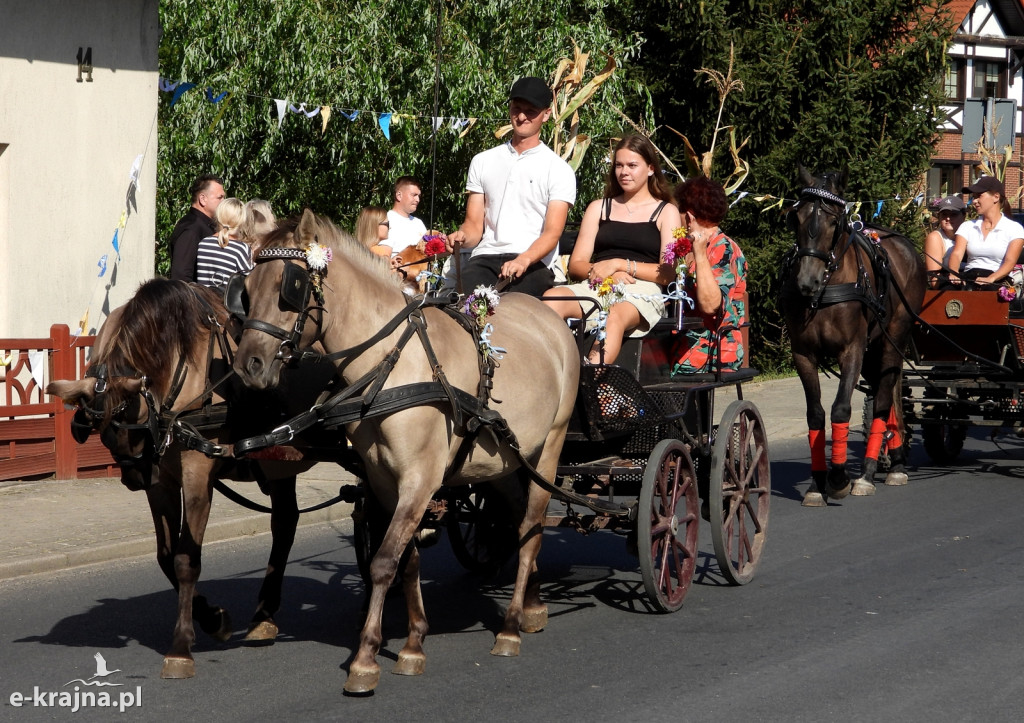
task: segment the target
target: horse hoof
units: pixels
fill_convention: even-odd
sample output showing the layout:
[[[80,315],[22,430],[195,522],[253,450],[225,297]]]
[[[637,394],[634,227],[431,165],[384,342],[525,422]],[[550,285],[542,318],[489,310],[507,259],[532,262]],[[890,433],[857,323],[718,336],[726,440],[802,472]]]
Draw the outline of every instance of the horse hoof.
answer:
[[[392,671],[393,674],[400,675],[414,676],[423,674],[425,669],[425,654],[414,654],[400,653],[397,661]]]
[[[378,671],[356,672],[350,671],[345,683],[343,690],[346,695],[367,695],[372,694],[379,682],[380,675]]]
[[[279,631],[278,626],[271,620],[263,620],[265,621],[252,625],[243,641],[246,644],[253,646],[270,645],[274,643]]]
[[[832,499],[837,499],[835,500],[843,499],[850,494],[851,484],[848,482],[843,488],[837,489],[830,489],[828,492],[828,496]]]
[[[226,609],[218,607],[214,613],[214,620],[220,621],[216,627],[210,624],[204,625],[201,621],[200,626],[204,632],[220,642],[225,642],[231,638],[232,630],[231,619]]]
[[[885,485],[890,486],[903,486],[908,484],[908,474],[901,472],[891,472],[886,476]]]
[[[875,485],[871,482],[863,478],[858,478],[852,483],[852,487],[850,494],[854,496],[871,496],[875,494]]]
[[[161,679],[187,679],[195,676],[195,664],[194,660],[190,658],[172,657],[169,656],[164,658],[161,674]]]
[[[496,637],[495,643],[491,651],[491,655],[503,657],[517,657],[520,652],[520,646],[521,642],[518,636],[513,636],[506,633],[499,633]]]
[[[807,507],[825,507],[826,503],[825,499],[820,492],[813,488],[810,488],[803,497],[802,506]]]
[[[542,631],[546,627],[548,620],[548,611],[546,607],[537,609],[524,611],[523,621],[520,627],[521,631],[528,633],[534,633]]]

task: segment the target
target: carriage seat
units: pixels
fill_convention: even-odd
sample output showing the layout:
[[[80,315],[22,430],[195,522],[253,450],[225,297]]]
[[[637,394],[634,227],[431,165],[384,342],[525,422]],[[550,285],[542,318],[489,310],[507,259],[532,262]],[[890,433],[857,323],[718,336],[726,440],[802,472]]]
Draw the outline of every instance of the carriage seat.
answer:
[[[759,374],[759,370],[749,366],[749,353],[746,354],[739,370],[721,369],[715,371],[672,376],[671,369],[673,365],[672,350],[677,335],[675,309],[673,304],[667,317],[663,317],[646,336],[636,339],[625,339],[616,364],[630,370],[642,385],[670,383],[739,383],[751,379]],[[749,322],[741,327],[744,350],[749,351]],[[720,335],[731,331],[730,327],[721,329]],[[691,323],[700,323],[694,319]]]

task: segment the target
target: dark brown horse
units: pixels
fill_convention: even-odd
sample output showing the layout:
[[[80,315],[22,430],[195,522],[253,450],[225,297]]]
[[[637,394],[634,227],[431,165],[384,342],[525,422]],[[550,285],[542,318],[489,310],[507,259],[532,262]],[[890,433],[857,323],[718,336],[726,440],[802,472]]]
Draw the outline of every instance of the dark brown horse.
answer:
[[[806,395],[813,484],[804,497],[804,506],[825,506],[825,497],[841,498],[849,494],[866,495],[874,494],[873,480],[882,443],[887,444],[892,466],[886,478],[887,485],[901,485],[907,482],[899,385],[904,353],[913,322],[921,307],[926,281],[924,262],[909,240],[888,230],[853,227],[847,220],[844,195],[846,174],[826,173],[817,178],[801,167],[801,178],[805,186],[788,219],[797,239],[783,277],[782,304],[796,367]],[[862,374],[874,395],[873,417],[861,476],[851,483],[847,475],[847,446],[852,392]],[[832,430],[831,470],[827,469],[825,451],[825,414],[820,399],[819,366],[829,359],[836,359],[840,370],[840,384],[830,415]]]
[[[210,390],[208,378],[221,379],[231,370],[219,342],[229,318],[219,297],[207,288],[157,278],[141,286],[130,302],[114,311],[98,333],[89,370],[83,380],[51,382],[46,391],[80,407],[73,427],[77,435],[86,435],[95,427],[122,470],[122,482],[131,490],[145,490],[155,526],[159,566],[178,594],[178,614],[171,646],[163,661],[162,678],[187,678],[196,672],[191,650],[194,639],[193,619],[218,640],[227,640],[233,630],[225,610],[209,604],[196,588],[201,569],[201,551],[216,478],[253,479],[252,472],[240,468],[229,455],[230,427],[224,404],[226,383]],[[277,635],[273,615],[280,606],[282,580],[299,515],[295,493],[295,474],[311,465],[269,463],[260,471],[271,496],[273,542],[267,571],[246,641],[270,644]],[[259,400],[246,409],[230,410],[237,418],[261,415]]]
[[[376,658],[382,639],[381,623],[385,597],[404,553],[408,555],[401,581],[408,609],[408,637],[393,672],[412,676],[424,672],[427,623],[420,590],[418,550],[409,544],[434,493],[445,485],[500,481],[512,499],[525,497],[525,507],[516,511],[520,554],[514,592],[491,654],[509,656],[520,653],[520,633],[541,630],[547,622],[547,609],[540,599],[536,560],[540,549],[544,516],[550,495],[523,473],[523,460],[552,481],[577,392],[579,359],[573,337],[564,322],[537,299],[516,293],[503,296],[490,321],[492,347],[506,350],[493,374],[489,409],[481,414],[462,409],[462,399],[476,400],[482,386],[479,344],[457,319],[434,305],[416,309],[401,292],[398,279],[371,258],[367,250],[326,220],[307,211],[291,229],[282,228],[253,253],[258,263],[244,284],[251,304],[234,367],[246,383],[256,388],[273,387],[294,348],[317,341],[334,356],[344,382],[362,393],[367,408],[345,424],[345,433],[365,465],[370,491],[393,516],[370,568],[372,587],[366,620],[344,689],[350,693],[366,693],[377,687],[380,671]],[[378,414],[374,410],[384,399],[439,389],[443,398]],[[505,429],[511,429],[517,441],[513,448]],[[330,248],[333,258],[327,265],[324,247]]]

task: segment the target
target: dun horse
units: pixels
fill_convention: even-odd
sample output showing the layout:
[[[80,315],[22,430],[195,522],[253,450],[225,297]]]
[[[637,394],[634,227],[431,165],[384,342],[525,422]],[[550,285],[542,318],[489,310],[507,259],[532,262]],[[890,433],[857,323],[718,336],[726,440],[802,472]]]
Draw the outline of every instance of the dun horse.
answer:
[[[207,389],[208,377],[220,380],[230,369],[217,341],[229,319],[221,301],[210,289],[159,279],[145,283],[128,303],[114,311],[98,333],[89,370],[84,380],[51,382],[46,391],[79,406],[72,429],[82,442],[94,426],[122,469],[122,482],[131,490],[145,490],[155,526],[159,566],[178,593],[178,615],[171,646],[163,661],[162,678],[192,678],[196,667],[190,651],[194,640],[193,616],[205,632],[226,641],[233,631],[226,611],[207,602],[195,589],[201,570],[201,553],[215,479],[238,476],[233,460],[220,455],[228,441],[228,421],[223,415],[223,385],[215,390]],[[295,497],[296,464],[273,463],[266,475],[279,478],[268,483],[272,504],[273,542],[267,571],[246,641],[270,644],[278,632],[272,616],[280,606],[282,580],[299,515]]]
[[[489,410],[469,412],[457,400],[486,398],[488,383],[477,341],[455,317],[436,307],[411,305],[399,288],[399,281],[358,244],[327,221],[307,210],[291,229],[281,228],[253,253],[258,263],[244,284],[250,306],[234,367],[246,383],[257,388],[273,387],[293,348],[318,340],[335,361],[350,390],[363,391],[361,412],[343,423],[352,446],[365,463],[369,487],[375,499],[394,514],[371,565],[372,591],[358,650],[351,664],[344,690],[350,693],[369,693],[379,682],[380,669],[376,659],[382,640],[381,621],[385,596],[406,550],[408,555],[402,580],[408,613],[408,637],[392,672],[408,675],[422,674],[426,662],[422,644],[428,629],[419,582],[419,553],[410,543],[433,494],[442,486],[502,480],[509,497],[527,498],[517,511],[520,554],[514,593],[491,654],[513,656],[520,652],[520,630],[531,633],[546,626],[547,609],[540,599],[536,564],[549,492],[530,482],[521,464],[524,460],[548,480],[553,480],[577,389],[580,357],[566,324],[536,299],[515,293],[503,296],[490,321],[490,343],[504,354],[493,373]],[[373,411],[382,398],[416,394],[430,387],[443,398],[378,414]],[[506,428],[513,431],[518,444],[510,444]],[[326,245],[333,258],[326,264]]]
[[[853,495],[873,495],[873,481],[882,444],[887,444],[892,466],[885,480],[888,485],[906,484],[903,424],[899,385],[904,352],[915,315],[920,311],[926,282],[924,263],[908,239],[884,229],[860,231],[847,223],[844,195],[846,174],[825,173],[818,179],[801,167],[801,178],[806,186],[788,217],[797,240],[783,282],[782,301],[795,364],[805,392],[813,484],[804,497],[804,506],[825,506],[825,497],[841,498],[852,492],[847,473],[847,444],[853,390],[862,373],[874,396],[873,415],[861,477],[852,482]],[[828,358],[836,359],[840,370],[839,390],[831,409],[832,443],[830,472],[826,464],[825,414],[820,399],[818,368]]]

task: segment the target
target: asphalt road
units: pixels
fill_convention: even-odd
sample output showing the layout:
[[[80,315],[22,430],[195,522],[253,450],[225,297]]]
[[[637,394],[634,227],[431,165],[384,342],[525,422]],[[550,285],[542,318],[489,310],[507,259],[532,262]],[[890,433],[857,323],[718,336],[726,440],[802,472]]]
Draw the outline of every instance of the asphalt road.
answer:
[[[850,498],[821,510],[800,508],[808,456],[802,439],[773,445],[774,493],[766,554],[753,582],[742,588],[723,586],[717,574],[708,528],[701,528],[702,563],[682,611],[667,616],[648,612],[638,569],[619,536],[604,532],[585,539],[568,530],[547,533],[541,560],[551,617],[547,630],[525,638],[519,659],[492,658],[488,653],[509,594],[510,575],[485,584],[462,573],[445,542],[424,552],[424,593],[431,624],[426,675],[414,679],[385,674],[374,697],[358,699],[341,696],[344,671],[357,641],[362,590],[348,528],[326,526],[301,529],[288,572],[279,642],[270,648],[243,648],[236,637],[224,646],[200,634],[195,651],[198,676],[185,682],[159,680],[161,658],[173,625],[175,599],[150,557],[9,581],[0,586],[0,720],[375,720],[520,721],[584,719],[594,721],[1015,721],[1024,719],[1023,471],[1024,442],[1001,438],[1002,450],[977,434],[969,442],[963,465],[948,469],[931,468],[918,447],[909,487],[880,489],[874,498]],[[206,548],[203,592],[230,609],[241,631],[253,606],[270,540],[257,536]],[[95,672],[98,651],[120,687],[93,689],[142,695],[126,712],[34,707],[32,692],[69,691]],[[383,668],[388,671],[404,638],[404,604],[398,596],[386,608]],[[13,692],[27,694],[21,708],[10,705]]]

